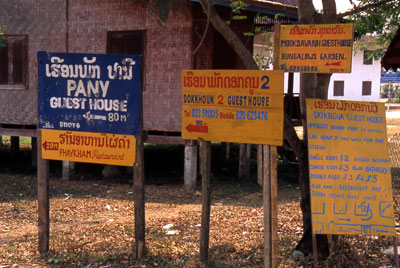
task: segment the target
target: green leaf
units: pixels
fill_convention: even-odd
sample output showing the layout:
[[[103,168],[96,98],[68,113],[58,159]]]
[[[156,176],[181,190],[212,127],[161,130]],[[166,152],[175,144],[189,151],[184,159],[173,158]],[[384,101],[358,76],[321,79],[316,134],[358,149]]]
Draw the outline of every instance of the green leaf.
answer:
[[[256,35],[252,32],[246,32],[245,31],[244,36],[253,36]]]
[[[3,47],[7,46],[6,45],[3,41],[3,37],[2,39],[3,34],[3,30],[7,28],[6,27],[5,25],[0,25],[0,48]]]
[[[247,19],[247,16],[243,15],[236,15],[232,17],[232,19],[237,20],[243,20]]]
[[[155,2],[158,8],[159,12],[159,20],[162,22],[166,22],[168,18],[169,13],[169,9],[168,4],[169,1],[165,0],[155,0]]]

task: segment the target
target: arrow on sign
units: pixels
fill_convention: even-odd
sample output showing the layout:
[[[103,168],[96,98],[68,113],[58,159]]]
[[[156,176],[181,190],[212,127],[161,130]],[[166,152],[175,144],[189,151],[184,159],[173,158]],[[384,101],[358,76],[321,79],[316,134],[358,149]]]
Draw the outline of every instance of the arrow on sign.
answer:
[[[340,66],[341,65],[341,61],[337,61],[339,62],[331,62],[333,63],[328,62],[324,65],[328,66]]]
[[[57,151],[59,147],[57,142],[50,142],[44,141],[42,145],[44,150],[46,151],[49,150],[53,150]]]
[[[46,151],[47,149],[47,141],[45,141],[45,143],[44,141],[42,145],[44,150]]]
[[[191,134],[191,132],[208,133],[208,127],[209,126],[205,125],[202,126],[189,124],[189,125],[186,126],[186,130],[190,132]]]
[[[98,115],[90,114],[90,111],[87,112],[87,113],[83,115],[84,118],[90,121],[91,120],[102,120],[106,121],[107,119],[107,117],[106,116]]]

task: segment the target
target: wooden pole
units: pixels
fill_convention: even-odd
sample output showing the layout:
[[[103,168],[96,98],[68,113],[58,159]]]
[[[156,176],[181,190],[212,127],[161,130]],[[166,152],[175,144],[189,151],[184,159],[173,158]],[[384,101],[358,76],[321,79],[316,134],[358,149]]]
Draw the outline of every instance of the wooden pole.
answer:
[[[257,181],[260,186],[263,186],[263,151],[263,145],[257,145]]]
[[[250,177],[251,173],[250,165],[251,153],[251,144],[246,144],[246,159],[245,170],[246,178],[248,179]]]
[[[246,160],[247,162],[246,155],[246,144],[240,144],[239,147],[239,161],[238,174],[238,178],[241,179],[245,178],[247,177],[246,170]]]
[[[398,250],[398,244],[397,233],[394,237],[394,256],[396,268],[399,268]]]
[[[211,143],[208,141],[201,141],[200,144],[201,161],[202,179],[202,215],[201,220],[200,243],[200,261],[204,263],[208,263],[209,236],[210,226],[211,195],[211,182],[210,178],[211,166]]]
[[[278,147],[274,146],[262,145],[263,167],[263,189],[264,211],[264,267],[266,268],[277,267],[278,263],[278,237],[277,232],[278,230],[277,205],[278,200],[277,197],[277,148]]]
[[[185,190],[189,191],[193,191],[196,189],[197,175],[197,145],[195,144],[191,144],[189,145],[185,145],[184,152],[184,186]]]
[[[143,94],[141,88],[140,93],[140,105],[139,128],[139,133],[136,137],[136,159],[133,170],[134,181],[133,186],[134,200],[135,234],[135,239],[133,249],[133,259],[140,259],[144,257],[145,253],[145,196],[144,173],[144,154],[143,131]]]
[[[32,137],[31,140],[31,146],[32,150],[31,159],[33,169],[38,167],[38,152],[37,141],[37,137]]]
[[[262,160],[263,195],[264,203],[264,268],[272,268],[277,267],[278,261],[277,253],[278,251],[278,237],[277,233],[278,229],[277,196],[277,146],[262,145],[262,152],[258,158]],[[278,69],[279,42],[280,24],[275,24],[274,47],[274,70]]]
[[[270,169],[269,161],[270,157],[269,150],[269,145],[263,145],[263,197],[264,203],[263,201],[264,211],[264,268],[272,268],[272,238],[271,233],[272,235],[271,212],[271,192]]]
[[[141,134],[136,137],[137,142],[136,143],[136,161],[134,165],[134,183],[133,187],[134,197],[135,228],[135,240],[133,250],[133,257],[136,259],[140,259],[144,256],[145,252],[145,204],[144,181],[144,166],[143,168],[144,160],[144,152],[142,135]]]
[[[19,136],[11,136],[11,153],[12,157],[16,157],[18,155],[20,147],[19,140],[20,142]]]
[[[69,161],[62,160],[62,179],[65,180],[70,180],[75,167],[75,162]]]
[[[293,96],[293,92],[294,78],[294,73],[292,72],[291,71],[288,75],[288,92],[287,92],[288,94]]]
[[[37,171],[38,185],[38,249],[40,253],[48,252],[49,248],[49,237],[50,233],[49,224],[50,220],[49,213],[49,182],[48,178],[49,168],[48,160],[42,159],[41,154],[42,149],[41,148],[42,140],[41,131],[42,130],[38,129],[37,140],[37,151],[38,167]]]
[[[313,252],[313,256],[314,268],[316,268],[319,266],[318,259],[318,255],[317,242],[316,233],[315,235],[314,230],[312,230],[312,236]]]
[[[279,240],[278,233],[278,199],[277,166],[277,146],[269,146],[270,151],[269,155],[270,155],[269,164],[270,162],[270,170],[271,192],[271,227],[272,239],[271,243],[272,243],[271,249],[272,259],[272,267],[278,267],[278,244]]]
[[[225,143],[226,145],[226,158],[225,156],[226,160],[229,160],[230,156],[230,143]]]

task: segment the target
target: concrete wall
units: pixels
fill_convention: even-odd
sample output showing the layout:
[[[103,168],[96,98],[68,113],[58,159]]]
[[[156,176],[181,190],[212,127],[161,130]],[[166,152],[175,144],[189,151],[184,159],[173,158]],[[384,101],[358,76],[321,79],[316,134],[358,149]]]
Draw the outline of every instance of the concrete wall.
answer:
[[[352,66],[352,72],[349,74],[333,74],[331,80],[329,87],[329,92],[328,99],[344,100],[365,101],[379,101],[380,95],[380,83],[381,65],[379,60],[373,60],[373,65],[363,65],[363,51],[356,51],[353,53]],[[333,84],[335,80],[344,81],[344,96],[340,97],[336,96],[333,96]],[[362,81],[372,81],[371,96],[362,96]]]

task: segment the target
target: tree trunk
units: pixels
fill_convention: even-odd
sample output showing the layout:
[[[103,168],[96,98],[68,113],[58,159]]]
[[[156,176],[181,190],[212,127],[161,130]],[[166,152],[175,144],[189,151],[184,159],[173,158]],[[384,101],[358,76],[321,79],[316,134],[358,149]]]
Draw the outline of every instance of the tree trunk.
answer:
[[[299,180],[301,192],[301,207],[303,214],[303,223],[304,233],[302,238],[297,247],[299,249],[306,253],[312,252],[311,233],[311,216],[309,184],[307,132],[306,107],[305,103],[306,98],[312,98],[327,99],[328,95],[328,90],[331,74],[301,74],[300,83],[300,101],[303,127],[304,129],[303,140],[299,139],[295,131],[290,117],[285,114],[285,120],[284,135],[295,152],[299,162],[299,167],[300,171]],[[234,49],[245,65],[247,69],[259,69],[251,54],[235,33],[230,28],[218,15],[213,6],[210,0],[200,0],[201,6],[215,28],[226,40],[230,46]],[[316,12],[312,0],[298,0],[298,8],[299,22],[305,24],[337,23],[336,6],[335,0],[322,0],[324,13],[320,14]],[[325,235],[317,236],[319,253],[327,253],[329,248],[327,245],[327,240]],[[324,257],[325,254],[319,256]]]
[[[299,179],[301,194],[301,200],[300,204],[303,215],[303,236],[296,248],[306,254],[312,252],[312,229],[310,195],[309,180],[308,153],[308,145],[307,140],[308,134],[306,112],[306,98],[328,99],[328,90],[331,74],[310,74],[302,73],[300,76],[300,100],[301,114],[303,129],[303,140],[293,140],[293,135],[290,137],[292,141],[289,140],[289,144],[296,143],[297,149],[295,152],[299,162]],[[311,0],[299,0],[299,6],[298,13],[300,22],[306,24],[337,23],[336,6],[335,0],[322,0],[324,14],[317,13]],[[328,241],[326,235],[317,235],[318,253],[321,258],[326,258],[329,253]]]

